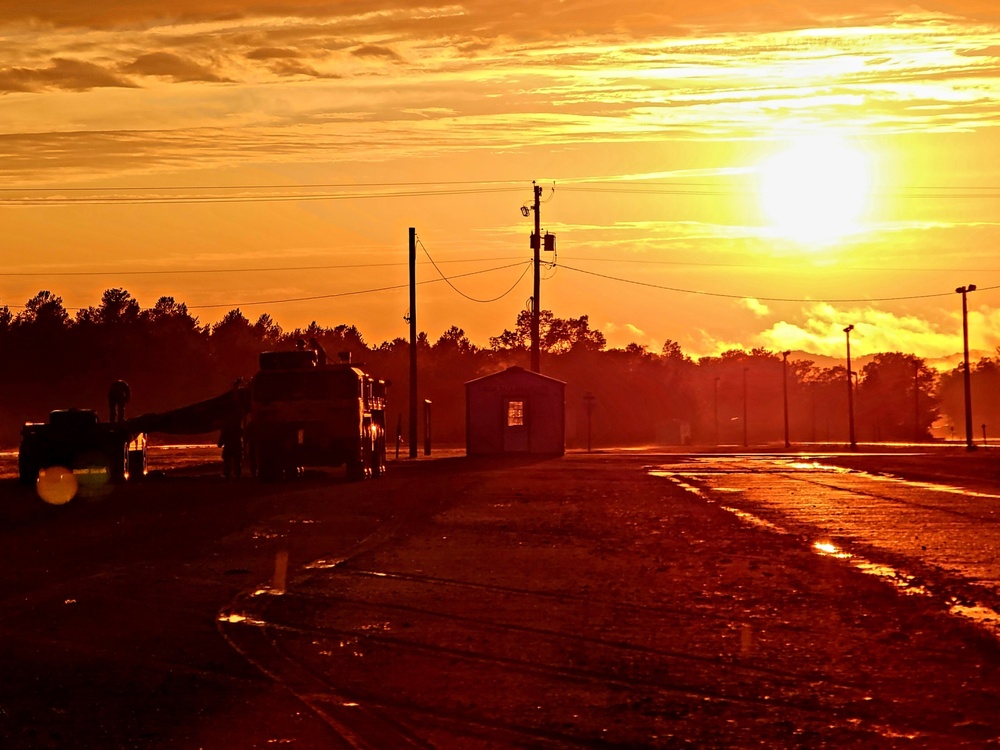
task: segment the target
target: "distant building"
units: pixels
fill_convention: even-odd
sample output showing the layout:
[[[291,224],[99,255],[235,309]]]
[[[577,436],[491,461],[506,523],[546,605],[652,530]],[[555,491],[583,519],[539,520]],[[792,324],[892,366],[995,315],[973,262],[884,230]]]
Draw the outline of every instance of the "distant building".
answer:
[[[565,448],[565,382],[516,367],[511,367],[506,370],[488,375],[466,383],[466,447],[468,455],[530,454],[563,455]]]

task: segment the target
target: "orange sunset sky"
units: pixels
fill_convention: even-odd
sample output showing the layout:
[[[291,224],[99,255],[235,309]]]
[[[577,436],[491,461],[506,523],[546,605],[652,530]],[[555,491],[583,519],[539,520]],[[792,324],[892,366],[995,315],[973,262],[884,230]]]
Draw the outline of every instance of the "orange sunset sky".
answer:
[[[324,2],[317,0],[35,0],[0,4],[0,226],[0,302],[14,311],[42,288],[62,296],[69,310],[97,304],[104,288],[125,287],[147,308],[164,294],[186,303],[204,324],[238,306],[251,321],[267,311],[284,327],[356,323],[370,345],[407,334],[407,228],[416,227],[421,243],[456,287],[472,297],[502,299],[488,304],[469,302],[439,280],[418,291],[418,326],[433,338],[457,324],[479,345],[511,325],[531,294],[529,219],[518,211],[532,197],[532,179],[545,187],[541,226],[558,237],[558,265],[543,272],[542,307],[564,318],[586,314],[614,347],[635,341],[657,351],[668,337],[695,356],[754,346],[841,356],[849,322],[856,355],[898,350],[935,358],[961,351],[960,285],[979,285],[969,298],[971,347],[990,354],[1000,342],[1000,138],[1000,6],[992,0],[820,0],[813,2],[514,1]],[[418,280],[441,279],[421,248]]]

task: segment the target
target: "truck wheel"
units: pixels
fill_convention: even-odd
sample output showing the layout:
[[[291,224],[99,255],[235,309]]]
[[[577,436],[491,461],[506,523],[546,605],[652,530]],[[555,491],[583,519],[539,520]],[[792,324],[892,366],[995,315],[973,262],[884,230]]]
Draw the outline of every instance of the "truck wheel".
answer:
[[[376,427],[376,436],[374,443],[372,462],[372,476],[376,478],[383,476],[386,470],[385,459],[386,454],[385,431],[380,427]]]
[[[19,481],[26,485],[33,485],[37,480],[40,469],[38,465],[27,461],[23,462],[19,461]]]
[[[373,460],[372,439],[372,427],[367,423],[364,427],[360,442],[361,454],[360,460],[351,460],[347,462],[347,477],[349,481],[361,481],[372,476],[373,472],[372,464]]]
[[[348,481],[363,481],[366,475],[365,466],[363,461],[348,461],[346,465],[346,474]]]
[[[259,478],[265,482],[274,482],[281,479],[281,465],[278,457],[273,449],[269,446],[261,445],[257,455],[256,465]]]
[[[121,482],[128,479],[130,466],[128,444],[122,445],[122,452],[120,456],[115,455],[119,452],[115,449],[109,450],[107,457],[108,474],[111,482]]]
[[[145,448],[141,449],[129,450],[127,463],[129,479],[134,481],[145,477],[147,470],[147,456]]]

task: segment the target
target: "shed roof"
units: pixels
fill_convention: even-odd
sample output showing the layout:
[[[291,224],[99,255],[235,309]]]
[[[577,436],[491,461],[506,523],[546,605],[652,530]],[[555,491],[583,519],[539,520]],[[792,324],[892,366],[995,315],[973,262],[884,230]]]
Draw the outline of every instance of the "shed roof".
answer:
[[[469,381],[464,384],[467,387],[478,384],[491,379],[501,378],[507,375],[522,375],[559,385],[565,386],[566,382],[527,370],[519,366],[511,366],[504,370],[489,374]]]

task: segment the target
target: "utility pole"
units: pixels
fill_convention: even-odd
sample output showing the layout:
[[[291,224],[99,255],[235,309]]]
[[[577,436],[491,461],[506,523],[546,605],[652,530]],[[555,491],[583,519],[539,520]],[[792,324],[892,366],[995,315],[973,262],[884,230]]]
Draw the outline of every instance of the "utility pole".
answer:
[[[533,250],[533,265],[534,271],[531,326],[531,372],[540,373],[540,259],[541,244],[540,223],[540,200],[542,188],[533,181],[533,194],[534,232],[531,238],[531,246]]]
[[[967,451],[976,451],[976,446],[973,441],[972,409],[971,400],[971,380],[969,356],[968,327],[967,293],[975,291],[977,287],[973,284],[956,288],[955,292],[962,295],[963,342],[964,348],[964,383],[966,439],[966,445]]]
[[[718,402],[718,392],[720,377],[715,377],[714,380],[713,403],[714,425],[714,433],[715,445],[719,447],[720,441],[719,419]]]
[[[844,329],[846,336],[847,376],[847,386],[849,421],[849,435],[850,449],[856,452],[857,446],[855,432],[854,405],[854,390],[852,381],[852,377],[850,343],[850,333],[854,328],[853,323]]]
[[[748,367],[743,367],[743,443],[744,447],[748,447],[748,410],[747,385]]]
[[[783,365],[783,401],[784,423],[784,444],[786,449],[790,448],[789,427],[788,396],[787,365],[788,357],[792,351],[782,351]]]
[[[915,357],[914,362],[914,438],[915,442],[920,442],[922,438],[920,427],[920,414],[919,385],[920,363]]]
[[[583,399],[584,400],[587,414],[587,451],[589,454],[592,450],[592,445],[591,438],[592,434],[591,430],[592,424],[592,415],[595,407],[596,397],[593,393],[588,391],[584,394]]]
[[[418,430],[417,377],[417,333],[416,310],[416,231],[414,227],[409,227],[409,305],[410,351],[409,439],[409,456],[412,460],[417,457]]]

